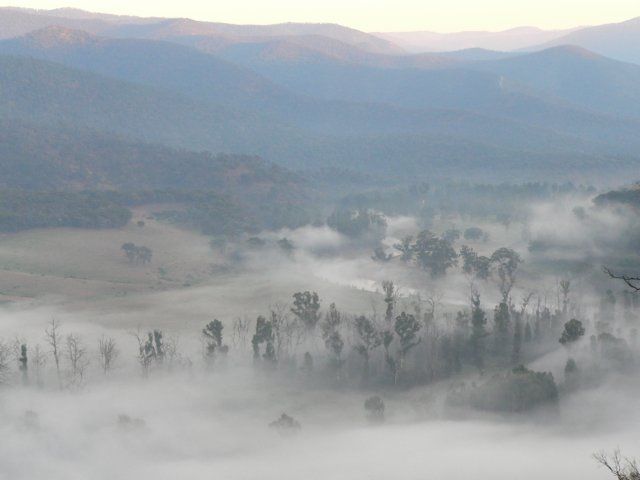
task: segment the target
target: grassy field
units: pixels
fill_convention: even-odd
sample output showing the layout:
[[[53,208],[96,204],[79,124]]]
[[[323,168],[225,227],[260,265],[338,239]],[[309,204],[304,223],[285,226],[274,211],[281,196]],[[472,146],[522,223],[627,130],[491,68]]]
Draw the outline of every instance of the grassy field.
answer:
[[[135,212],[133,221],[123,229],[100,230],[62,229],[34,230],[0,236],[0,300],[9,301],[25,298],[57,297],[61,301],[125,295],[134,292],[173,289],[186,284],[194,284],[202,281],[210,275],[211,265],[217,261],[209,247],[207,238],[194,232],[186,231],[149,219],[147,211],[140,210]],[[132,264],[127,261],[121,248],[125,241],[147,246],[153,250],[153,259],[148,265]],[[137,225],[138,220],[145,220],[144,228]]]
[[[383,309],[382,301],[366,291],[333,282],[314,270],[314,266],[291,261],[273,252],[274,257],[248,262],[243,266],[227,268],[225,256],[211,249],[207,236],[151,219],[149,210],[136,210],[130,224],[121,229],[104,230],[58,229],[35,230],[0,236],[0,303],[5,304],[4,313],[29,324],[37,330],[42,328],[52,315],[76,326],[91,324],[110,329],[125,329],[154,327],[196,332],[207,322],[216,317],[230,324],[233,318],[243,316],[255,319],[258,314],[268,315],[270,306],[289,303],[293,292],[304,290],[319,291],[325,309],[333,301],[350,312],[370,313],[372,308]],[[153,250],[153,260],[146,265],[128,263],[121,246],[126,242],[147,246]],[[136,225],[141,219],[145,222],[144,228]]]

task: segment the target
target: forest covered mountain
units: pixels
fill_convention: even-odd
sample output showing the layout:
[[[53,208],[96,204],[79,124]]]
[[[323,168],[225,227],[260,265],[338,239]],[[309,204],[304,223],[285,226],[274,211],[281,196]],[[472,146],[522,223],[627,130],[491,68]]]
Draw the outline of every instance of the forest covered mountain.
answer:
[[[607,56],[620,61],[636,63],[640,63],[640,16],[623,22],[589,27],[575,31],[542,45],[542,48],[562,45],[574,45],[594,51],[601,55]],[[540,46],[533,46],[532,48],[541,48]]]
[[[192,152],[129,140],[109,134],[75,128],[50,128],[12,122],[2,122],[0,130],[0,168],[3,173],[0,183],[0,231],[12,231],[27,228],[59,226],[80,226],[94,228],[121,226],[130,219],[129,207],[144,204],[171,204],[171,216],[180,223],[212,233],[232,234],[269,228],[294,227],[310,222],[314,201],[320,198],[307,181],[288,171],[258,158],[238,155],[213,155],[207,152]]]
[[[329,55],[325,46],[314,51],[313,57],[263,54],[272,44],[245,38],[212,54],[174,42],[109,38],[52,25],[0,43],[3,62],[4,119],[16,118],[45,125],[49,122],[82,126],[185,149],[234,152],[257,155],[295,170],[336,166],[397,177],[420,174],[447,176],[463,166],[479,176],[492,161],[508,180],[518,171],[540,177],[550,161],[563,164],[568,172],[580,166],[593,175],[600,159],[605,164],[614,155],[623,163],[632,159],[640,142],[636,134],[640,124],[635,117],[638,68],[567,48],[495,61],[449,61],[433,56],[398,56],[369,53],[343,43],[337,57]],[[322,44],[328,37],[303,36],[305,45]],[[355,61],[344,61],[345,50],[360,54]],[[580,88],[572,88],[579,78]],[[259,53],[247,55],[250,48]],[[626,115],[612,116],[618,110]]]
[[[180,190],[229,190],[225,167],[218,156],[193,152],[225,152],[240,165],[253,155],[264,159],[271,170],[257,174],[293,183],[270,185],[288,201],[294,201],[319,178],[324,178],[321,188],[329,188],[325,172],[341,170],[350,176],[375,178],[383,183],[456,177],[463,170],[470,180],[507,181],[529,179],[576,179],[608,182],[636,163],[640,142],[640,66],[609,59],[580,47],[562,46],[531,53],[477,50],[439,54],[411,54],[384,38],[329,24],[287,24],[268,26],[241,26],[176,19],[122,17],[65,9],[50,11],[0,8],[3,39],[0,43],[0,119],[3,123],[4,186],[54,190],[159,190],[174,186]],[[260,199],[260,182],[243,183],[246,199]],[[297,181],[305,176],[313,180],[310,184]]]

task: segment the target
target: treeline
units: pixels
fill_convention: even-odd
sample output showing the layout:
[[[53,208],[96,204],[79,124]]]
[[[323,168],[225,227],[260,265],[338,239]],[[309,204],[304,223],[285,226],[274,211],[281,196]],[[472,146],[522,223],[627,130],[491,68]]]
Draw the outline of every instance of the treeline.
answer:
[[[427,224],[436,214],[445,215],[457,215],[471,219],[496,220],[502,223],[525,219],[530,203],[549,200],[568,195],[595,195],[596,189],[591,186],[576,185],[569,183],[558,184],[537,182],[517,184],[513,183],[489,184],[481,184],[466,182],[442,182],[434,185],[425,182],[402,187],[395,187],[364,192],[351,193],[343,197],[339,204],[339,208],[373,210],[389,215],[409,215],[419,217]]]
[[[18,190],[0,190],[0,232],[15,232],[28,229],[53,227],[102,228],[118,228],[127,224],[132,216],[131,211],[119,201],[115,201],[111,195],[98,192],[38,192]]]
[[[36,228],[69,227],[98,229],[123,227],[128,223],[132,215],[130,208],[147,204],[167,203],[175,204],[177,208],[158,212],[158,218],[201,231],[208,235],[236,236],[245,233],[254,233],[264,229],[297,228],[310,222],[310,215],[304,206],[286,202],[282,204],[260,202],[250,205],[239,202],[229,195],[211,191],[196,191],[162,190],[129,192],[113,191],[87,191],[73,192],[18,190],[0,190],[0,232],[13,232]]]
[[[228,368],[231,362],[252,363],[257,373],[328,388],[346,388],[370,390],[406,389],[449,379],[461,379],[452,383],[446,397],[449,408],[466,407],[499,412],[524,412],[543,405],[554,405],[560,396],[601,381],[610,371],[631,374],[637,366],[638,344],[620,337],[620,332],[634,326],[629,317],[625,326],[616,323],[611,299],[604,300],[595,325],[570,317],[580,306],[570,306],[570,283],[563,283],[562,306],[554,311],[528,296],[517,305],[507,292],[494,308],[484,308],[478,293],[471,295],[469,307],[452,316],[437,311],[435,302],[412,298],[401,299],[393,282],[383,282],[385,310],[382,315],[352,315],[343,313],[334,303],[323,309],[318,293],[307,291],[294,293],[290,305],[279,305],[254,320],[238,317],[226,325],[217,318],[202,326],[200,353],[182,351],[176,338],[158,329],[134,333],[136,347],[126,356],[135,357],[143,377],[169,370],[193,369],[197,366],[196,355],[202,358],[201,364],[205,371]],[[29,344],[18,338],[14,343],[0,342],[0,375],[6,383],[17,376],[23,384],[43,386],[53,381],[61,388],[77,388],[85,381],[93,361],[102,375],[112,375],[122,351],[114,339],[102,336],[93,351],[75,334],[64,334],[60,324],[52,319],[45,331],[46,346]],[[561,381],[548,372],[536,372],[524,366],[556,348],[565,348],[570,355]],[[637,307],[631,302],[627,307],[637,320]]]
[[[600,195],[594,199],[594,203],[599,206],[614,205],[625,205],[630,206],[636,209],[640,207],[640,184],[635,184],[633,187],[624,189],[610,191]]]

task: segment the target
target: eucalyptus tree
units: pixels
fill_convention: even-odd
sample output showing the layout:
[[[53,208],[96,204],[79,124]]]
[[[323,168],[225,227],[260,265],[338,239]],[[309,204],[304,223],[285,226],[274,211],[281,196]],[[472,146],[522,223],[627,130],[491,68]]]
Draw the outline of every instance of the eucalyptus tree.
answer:
[[[498,277],[498,283],[499,289],[502,295],[502,299],[503,303],[507,303],[511,291],[515,283],[517,271],[522,261],[519,255],[514,250],[504,247],[495,251],[491,256],[490,261]]]
[[[317,292],[312,292],[306,291],[294,293],[293,298],[294,299],[291,311],[307,329],[307,331],[313,331],[320,319],[320,300]]]
[[[364,361],[363,379],[364,383],[368,381],[370,372],[370,357],[372,352],[382,344],[383,337],[382,332],[378,331],[378,330],[370,319],[365,316],[360,316],[355,319],[354,323],[357,336],[357,343],[354,347],[357,352],[362,356]]]
[[[433,277],[444,276],[447,270],[457,264],[458,254],[452,246],[450,242],[442,238],[437,237],[427,229],[418,234],[413,247],[415,261],[418,266],[424,270],[428,270]]]
[[[335,304],[333,302],[330,306],[328,311],[322,324],[322,337],[326,347],[329,351],[331,355],[331,365],[335,373],[337,381],[340,379],[340,371],[343,361],[341,357],[344,346],[344,341],[340,332],[342,317]]]
[[[485,312],[482,310],[480,296],[478,293],[473,293],[471,299],[472,308],[471,309],[471,335],[469,340],[472,359],[474,366],[480,370],[484,369],[484,338],[488,336],[488,333],[486,328],[487,320]]]
[[[417,335],[423,325],[413,315],[402,312],[395,320],[394,330],[397,335],[399,340],[398,357],[397,366],[395,370],[395,376],[394,383],[397,384],[398,380],[404,369],[406,357],[410,350],[419,344],[421,340]]]
[[[259,316],[256,321],[256,326],[255,333],[252,339],[252,344],[254,357],[254,361],[258,361],[262,358],[269,363],[276,363],[276,354],[274,344],[274,336],[272,323],[263,316]],[[264,343],[264,353],[261,352],[261,347]]]
[[[213,363],[217,354],[220,353],[224,354],[229,350],[223,343],[223,331],[224,327],[221,321],[215,319],[204,326],[202,332],[202,336],[204,343],[204,352],[205,360],[209,366]]]

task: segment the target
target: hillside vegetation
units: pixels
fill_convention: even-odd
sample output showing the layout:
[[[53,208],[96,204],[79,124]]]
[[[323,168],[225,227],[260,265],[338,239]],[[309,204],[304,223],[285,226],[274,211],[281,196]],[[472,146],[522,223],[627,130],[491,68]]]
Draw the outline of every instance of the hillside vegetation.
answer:
[[[102,228],[122,227],[129,219],[131,206],[162,203],[174,205],[172,214],[167,217],[179,223],[204,230],[208,233],[235,234],[245,231],[301,225],[309,221],[308,209],[313,192],[301,177],[255,157],[191,152],[126,140],[111,135],[87,131],[44,128],[26,124],[9,125],[5,123],[0,131],[0,167],[3,173],[0,183],[0,231],[13,231],[29,228],[68,226],[73,227]]]

